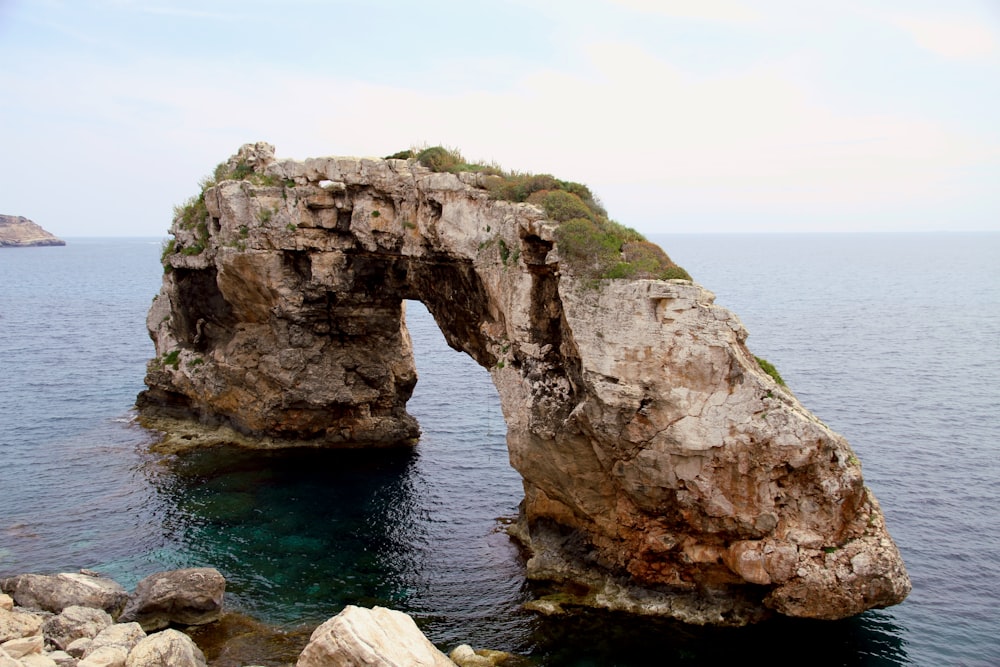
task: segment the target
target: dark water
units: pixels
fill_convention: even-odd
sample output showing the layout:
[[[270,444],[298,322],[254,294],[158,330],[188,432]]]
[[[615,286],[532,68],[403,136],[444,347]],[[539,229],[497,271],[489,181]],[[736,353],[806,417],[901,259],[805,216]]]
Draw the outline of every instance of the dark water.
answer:
[[[410,407],[425,433],[414,453],[303,451],[264,455],[221,449],[166,460],[144,453],[151,436],[128,422],[152,346],[144,329],[145,312],[160,283],[159,241],[75,239],[65,248],[4,249],[0,262],[0,575],[94,567],[130,586],[154,570],[195,565],[216,565],[229,579],[228,605],[281,627],[318,623],[348,604],[391,606],[412,613],[433,641],[447,650],[459,643],[517,651],[544,665],[713,664],[757,656],[776,664],[853,665],[1000,665],[1000,518],[996,510],[1000,491],[1000,234],[934,235],[665,236],[654,239],[748,325],[751,350],[773,362],[802,401],[853,444],[906,560],[915,589],[901,606],[834,623],[784,621],[736,630],[703,629],[607,613],[546,620],[517,609],[529,595],[518,552],[498,529],[520,501],[520,480],[508,465],[498,400],[486,372],[446,346],[420,304],[410,304],[408,314],[421,379]]]

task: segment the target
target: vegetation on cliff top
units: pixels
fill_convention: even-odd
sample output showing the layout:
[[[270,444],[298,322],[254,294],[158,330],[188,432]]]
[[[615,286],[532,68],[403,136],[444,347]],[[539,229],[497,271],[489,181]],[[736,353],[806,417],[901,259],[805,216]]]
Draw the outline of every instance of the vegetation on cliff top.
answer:
[[[205,200],[206,191],[217,184],[227,180],[246,180],[260,186],[280,186],[289,184],[274,176],[254,171],[252,165],[241,159],[234,164],[223,162],[216,166],[211,176],[204,177],[199,183],[199,193],[191,197],[182,204],[174,206],[173,219],[184,230],[196,230],[198,236],[194,244],[180,246],[174,238],[164,245],[161,261],[166,271],[171,270],[166,258],[176,252],[189,256],[201,254],[207,246],[209,234],[208,225],[208,212]]]
[[[435,146],[417,150],[406,150],[390,155],[386,159],[414,159],[435,172],[474,172],[484,174],[484,185],[495,199],[535,204],[543,209],[551,220],[560,223],[555,233],[560,255],[580,276],[591,279],[642,278],[691,280],[690,276],[682,267],[676,265],[660,247],[644,238],[640,233],[609,218],[605,209],[586,185],[560,179],[548,174],[536,174],[505,171],[496,164],[470,163],[456,149]]]
[[[507,171],[494,164],[470,163],[456,149],[434,146],[418,150],[408,150],[389,155],[386,159],[414,159],[435,172],[474,172],[483,174],[485,187],[495,199],[534,204],[543,209],[551,220],[560,223],[556,233],[560,256],[579,276],[590,279],[692,279],[685,270],[674,263],[660,247],[646,240],[640,233],[609,218],[605,209],[585,184],[560,179],[548,174],[536,174]],[[211,174],[200,181],[200,192],[181,205],[174,207],[174,221],[184,230],[196,230],[196,242],[184,246],[174,241],[166,245],[161,261],[169,271],[168,256],[176,252],[188,255],[199,255],[208,245],[208,214],[204,192],[221,182],[228,180],[247,180],[257,185],[276,186],[285,184],[276,177],[254,171],[252,165],[241,161],[220,163]]]

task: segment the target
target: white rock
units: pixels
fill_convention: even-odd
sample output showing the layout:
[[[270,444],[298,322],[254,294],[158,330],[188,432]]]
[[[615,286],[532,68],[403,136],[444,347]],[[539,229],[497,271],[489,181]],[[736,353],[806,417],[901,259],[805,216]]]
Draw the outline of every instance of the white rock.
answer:
[[[89,653],[77,663],[77,667],[124,667],[129,652],[123,647],[115,645],[108,645],[99,647]]]
[[[8,655],[16,659],[20,659],[27,655],[35,653],[41,653],[44,646],[44,638],[40,635],[34,635],[36,636],[14,639],[4,642],[0,646]]]
[[[69,643],[65,648],[66,652],[75,658],[82,658],[93,643],[93,639],[88,637],[81,637]]]
[[[48,655],[40,654],[29,654],[21,659],[20,662],[21,667],[58,667],[57,662]]]
[[[105,648],[111,647],[121,649],[124,653],[122,660],[135,645],[145,638],[146,634],[138,623],[132,622],[128,623],[111,625],[100,632],[93,640],[90,646],[84,653],[85,660]]]
[[[454,663],[460,667],[494,667],[494,662],[488,658],[476,654],[472,647],[464,643],[452,650],[449,656]]]
[[[125,663],[126,667],[159,667],[164,664],[173,667],[206,667],[205,656],[190,637],[176,630],[168,629],[149,636],[138,643],[129,654]]]
[[[35,614],[19,609],[8,610],[0,609],[0,642],[40,634],[44,619],[41,615]]]
[[[422,633],[410,617],[401,612],[380,607],[369,609],[348,605],[341,613],[322,624],[312,633],[310,641],[298,659],[297,667],[328,667],[336,665],[367,667],[454,667],[454,663],[434,646]]]
[[[17,660],[13,658],[9,655],[2,649],[0,649],[0,667],[22,667],[21,663]]]
[[[76,658],[64,651],[59,650],[46,654],[48,658],[52,659],[59,667],[75,667],[77,663]]]
[[[92,638],[96,636],[103,630],[113,624],[113,620],[109,614],[101,609],[77,606],[71,606],[64,609],[61,613],[46,620],[41,629],[46,639],[59,648],[65,649],[76,640],[83,637]]]

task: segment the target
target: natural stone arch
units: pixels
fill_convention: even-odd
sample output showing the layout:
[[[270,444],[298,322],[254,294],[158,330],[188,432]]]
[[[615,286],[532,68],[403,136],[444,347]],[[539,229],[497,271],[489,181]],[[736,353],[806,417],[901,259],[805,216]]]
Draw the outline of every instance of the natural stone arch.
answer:
[[[484,188],[481,174],[434,173],[414,160],[339,158],[276,161],[267,144],[246,145],[229,163],[230,178],[211,186],[174,223],[162,290],[150,310],[148,325],[157,348],[139,402],[145,423],[168,431],[167,443],[224,439],[252,446],[379,446],[413,442],[419,429],[404,407],[417,380],[401,302],[421,300],[451,344],[488,368],[501,399],[511,463],[524,479],[525,497],[516,534],[530,548],[529,577],[583,584],[581,601],[614,609],[674,616],[690,622],[736,624],[755,620],[768,610],[796,616],[837,618],[901,601],[910,589],[905,570],[851,448],[762,370],[745,346],[746,332],[736,316],[713,304],[713,295],[689,280],[594,280],[561,259],[556,223],[535,206],[495,200]],[[219,429],[187,429],[192,419]]]

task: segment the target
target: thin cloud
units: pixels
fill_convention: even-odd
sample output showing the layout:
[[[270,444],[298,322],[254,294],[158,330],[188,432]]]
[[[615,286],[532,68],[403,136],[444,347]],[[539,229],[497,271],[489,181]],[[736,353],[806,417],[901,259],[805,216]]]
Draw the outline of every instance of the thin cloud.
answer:
[[[201,9],[174,6],[167,6],[156,3],[148,3],[141,0],[113,0],[111,5],[117,7],[142,13],[160,16],[167,16],[181,18],[206,19],[224,21],[230,21],[240,16],[236,13],[230,12],[208,11]]]
[[[955,16],[896,16],[890,18],[890,22],[908,34],[917,45],[942,57],[953,60],[987,60],[995,56],[1000,49],[996,32],[988,26],[974,20]]]
[[[761,20],[761,15],[750,7],[744,2],[738,2],[734,0],[700,0],[694,3],[687,0],[612,0],[613,4],[634,10],[681,18],[709,21],[737,23],[749,23]]]
[[[813,33],[773,28],[773,14],[764,25],[776,48],[758,49],[745,43],[725,55],[725,67],[693,67],[690,58],[628,28],[650,18],[622,8],[686,12],[719,22],[698,27],[731,34],[734,22],[751,20],[730,3],[710,3],[707,9],[621,0],[618,6],[606,0],[600,6],[623,21],[599,33],[560,24],[553,28],[565,41],[556,58],[525,58],[520,49],[498,50],[463,64],[461,79],[449,79],[444,57],[425,57],[403,75],[382,77],[334,65],[346,57],[334,49],[329,61],[307,59],[292,69],[278,59],[229,60],[223,50],[199,50],[199,40],[170,51],[148,48],[114,60],[74,44],[67,52],[41,48],[0,73],[0,83],[21,105],[8,105],[3,114],[10,156],[4,178],[24,210],[42,205],[78,224],[111,224],[102,206],[119,206],[124,221],[137,209],[150,214],[157,233],[165,229],[172,205],[192,194],[199,178],[243,143],[262,139],[275,144],[280,156],[387,155],[419,143],[458,146],[469,160],[495,161],[510,169],[551,173],[590,185],[617,218],[646,232],[705,229],[706,224],[774,229],[776,216],[811,229],[876,221],[882,228],[945,221],[963,228],[995,228],[1000,208],[993,182],[1000,169],[1000,133],[990,120],[997,101],[989,86],[953,85],[953,78],[926,66],[927,57],[900,38],[903,33],[883,15],[864,14],[865,52],[843,49],[844,40],[824,39],[814,12],[779,17],[783,25],[804,21]],[[88,169],[63,185],[70,197],[53,200],[32,176],[68,154],[88,155]],[[885,95],[859,84],[871,63],[877,64],[883,47],[902,75]],[[938,69],[985,82],[993,67],[948,60]],[[133,17],[163,8],[163,0],[141,0],[120,8]],[[94,213],[58,212],[64,200],[92,202]],[[150,189],[145,171],[130,167],[155,160],[159,185]],[[90,201],[108,180],[117,183],[116,198]],[[705,52],[725,51],[729,43],[722,38]],[[245,36],[244,31],[220,31],[220,39]],[[266,17],[246,9],[253,26]],[[789,35],[816,35],[816,39],[784,39]],[[197,5],[184,3],[178,11],[197,11]],[[943,99],[955,102],[943,108],[934,103]],[[164,22],[142,20],[143,28]]]

